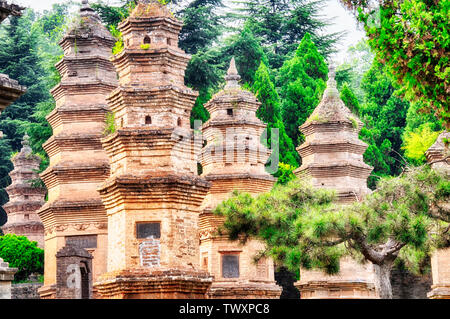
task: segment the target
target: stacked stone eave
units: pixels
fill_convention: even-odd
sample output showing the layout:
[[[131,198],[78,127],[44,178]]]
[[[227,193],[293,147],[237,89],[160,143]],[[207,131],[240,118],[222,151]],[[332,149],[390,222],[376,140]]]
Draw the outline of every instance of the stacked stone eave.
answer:
[[[33,154],[29,145],[28,136],[25,136],[22,149],[12,160],[15,169],[9,173],[12,183],[5,189],[9,196],[10,201],[3,206],[8,216],[8,222],[1,228],[5,234],[10,233],[27,237],[31,241],[36,241],[39,247],[44,248],[44,227],[37,213],[45,202],[44,199],[46,192],[45,188],[32,185],[32,181],[38,178],[37,172],[41,161],[39,157]]]
[[[119,87],[110,94],[108,103],[115,116],[115,131],[101,140],[110,159],[111,175],[98,189],[108,211],[109,239],[108,270],[95,285],[103,298],[203,298],[213,278],[198,268],[198,217],[200,205],[210,186],[209,182],[198,176],[195,155],[201,149],[201,144],[195,143],[194,135],[190,127],[190,113],[198,93],[184,86],[184,71],[190,58],[177,45],[182,23],[169,14],[166,7],[157,2],[139,3],[126,20],[119,25],[124,40],[124,50],[111,58],[119,76]],[[160,226],[160,239],[137,238],[137,225],[144,222],[158,222]],[[146,253],[146,247],[157,242],[158,252]]]
[[[96,189],[109,175],[109,162],[100,142],[105,128],[105,119],[109,110],[106,100],[107,95],[118,86],[115,69],[110,61],[111,48],[116,41],[102,24],[99,17],[86,1],[84,1],[79,16],[59,43],[64,51],[64,57],[55,65],[61,76],[61,82],[50,91],[56,102],[56,108],[46,117],[53,130],[53,135],[42,145],[50,159],[49,167],[40,175],[48,189],[48,202],[39,210],[39,215],[45,227],[46,244],[45,253],[44,287],[40,288],[41,298],[56,298],[55,286],[57,270],[55,255],[57,251],[66,245],[66,238],[75,236],[81,240],[87,236],[95,237],[95,247],[78,247],[88,249],[93,256],[93,278],[106,271],[107,218],[104,206]]]
[[[255,195],[262,192],[269,191],[276,180],[265,171],[265,164],[270,154],[269,150],[260,143],[260,137],[267,126],[256,117],[256,112],[261,104],[251,92],[242,89],[238,84],[239,78],[233,58],[226,78],[227,84],[224,89],[217,93],[212,98],[205,106],[212,117],[203,125],[202,130],[206,144],[202,149],[200,162],[203,170],[202,174],[212,185],[204,201],[199,223],[200,248],[203,267],[212,273],[215,279],[208,293],[208,298],[251,298],[279,298],[281,291],[280,287],[276,285],[273,276],[273,263],[269,260],[265,260],[258,266],[253,263],[253,256],[264,247],[260,241],[252,240],[245,245],[241,245],[229,241],[226,233],[218,234],[217,230],[224,223],[224,218],[213,213],[213,209],[222,201],[228,198],[234,190],[244,191]],[[239,254],[239,276],[235,278],[224,278],[221,270],[222,254]]]
[[[298,176],[307,175],[311,177],[315,186],[333,189],[337,190],[339,201],[343,203],[351,202],[362,197],[371,192],[367,186],[366,181],[374,168],[363,162],[363,155],[369,145],[359,139],[358,134],[364,123],[346,107],[339,96],[334,78],[330,78],[322,100],[300,129],[307,139],[297,149],[302,159],[302,166],[293,172]]]
[[[356,115],[352,114],[339,97],[334,76],[334,71],[330,70],[329,79],[322,100],[307,120],[300,128],[301,132],[305,135],[305,142],[297,148],[302,160],[302,166],[293,172],[300,178],[307,176],[311,179],[314,186],[320,188],[333,189],[337,191],[338,203],[345,204],[360,200],[370,192],[367,186],[367,179],[373,168],[364,163],[363,155],[368,145],[358,139],[358,134],[362,127],[362,123]],[[372,264],[361,265],[351,258],[344,258],[340,265],[340,274],[333,276],[327,275],[321,271],[300,269],[300,279],[295,285],[301,293],[301,299],[369,299],[378,298],[378,293],[375,286],[375,274]]]

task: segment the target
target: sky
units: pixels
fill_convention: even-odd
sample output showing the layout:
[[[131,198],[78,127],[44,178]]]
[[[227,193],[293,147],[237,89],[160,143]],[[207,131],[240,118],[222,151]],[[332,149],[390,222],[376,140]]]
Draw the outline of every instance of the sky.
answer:
[[[331,32],[345,31],[347,33],[345,37],[337,47],[339,51],[335,56],[331,57],[334,63],[339,64],[345,60],[347,48],[355,44],[364,37],[364,32],[361,28],[357,26],[356,18],[340,4],[338,0],[327,0],[326,5],[322,14],[324,20],[334,18],[334,25],[329,27],[326,31]],[[36,10],[41,11],[50,9],[53,3],[61,3],[66,0],[12,0],[11,2],[19,4],[26,7],[30,7]],[[104,2],[111,4],[117,4],[119,0],[104,0]],[[91,2],[96,2],[96,0],[91,0]]]

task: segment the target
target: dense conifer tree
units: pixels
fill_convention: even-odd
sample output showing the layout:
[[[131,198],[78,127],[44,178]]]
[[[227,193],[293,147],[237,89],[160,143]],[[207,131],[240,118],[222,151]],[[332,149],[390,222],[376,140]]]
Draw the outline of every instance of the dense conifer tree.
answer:
[[[279,162],[293,166],[298,166],[299,156],[292,141],[286,133],[282,119],[281,114],[280,102],[278,94],[275,89],[274,85],[270,79],[269,72],[265,64],[262,61],[259,67],[255,74],[254,82],[252,89],[258,99],[262,104],[256,114],[258,118],[267,124],[267,129],[268,145],[271,146],[271,129],[278,129],[279,140],[278,144],[279,150]]]
[[[321,31],[330,24],[319,18],[322,7],[325,5],[325,1],[319,0],[307,1],[309,0],[283,0],[279,1],[271,0],[258,0],[254,1],[242,1],[244,8],[240,10],[240,17],[245,20],[256,36],[262,39],[262,45],[268,58],[271,69],[278,69],[295,49],[303,37],[309,32],[320,51],[323,55],[327,56],[334,51],[333,47],[337,40],[341,37],[341,33],[336,33],[323,35]]]
[[[280,89],[280,94],[282,101],[282,115],[286,130],[286,132],[296,146],[300,145],[303,141],[303,137],[299,130],[299,126],[303,124],[318,104],[326,85],[328,68],[323,57],[318,51],[310,35],[307,33],[300,43],[295,53],[294,57],[286,61],[280,70],[279,75],[278,82]]]

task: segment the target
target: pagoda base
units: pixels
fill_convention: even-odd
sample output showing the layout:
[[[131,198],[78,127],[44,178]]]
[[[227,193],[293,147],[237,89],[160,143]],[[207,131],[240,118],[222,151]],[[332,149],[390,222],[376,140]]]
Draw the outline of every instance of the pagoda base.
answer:
[[[300,292],[300,298],[303,299],[379,299],[375,286],[372,284],[356,281],[341,281],[343,282],[336,281],[332,282],[326,281],[312,281],[305,284],[297,282],[295,286]]]
[[[207,291],[211,285],[213,279],[208,272],[191,270],[167,269],[154,268],[150,269],[146,268],[136,269],[124,270],[107,273],[101,276],[98,282],[94,283],[94,288],[97,289],[99,299],[205,299]]]
[[[427,295],[428,298],[431,299],[450,299],[450,285],[432,285],[432,289]]]
[[[279,299],[282,292],[282,288],[274,283],[241,283],[237,282],[225,283],[216,282],[212,284],[210,289],[207,294],[208,299]]]

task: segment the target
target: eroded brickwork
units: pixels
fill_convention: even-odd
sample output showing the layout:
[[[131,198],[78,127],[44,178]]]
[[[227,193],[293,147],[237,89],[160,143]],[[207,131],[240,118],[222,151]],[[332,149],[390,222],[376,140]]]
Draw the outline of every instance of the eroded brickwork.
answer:
[[[116,41],[102,24],[99,17],[86,1],[83,2],[79,15],[59,44],[64,51],[64,57],[55,65],[61,76],[61,82],[51,91],[56,103],[55,109],[46,117],[53,130],[53,135],[43,146],[50,159],[50,166],[40,175],[48,189],[48,202],[38,211],[45,228],[45,262],[43,295],[49,286],[55,285],[57,278],[57,269],[56,252],[63,248],[71,236],[96,236],[96,246],[85,247],[93,256],[93,274],[94,278],[106,271],[107,249],[107,220],[106,211],[97,190],[98,185],[106,179],[109,173],[108,159],[100,141],[105,128],[105,117],[109,110],[106,100],[107,95],[117,87],[117,78],[115,70],[109,59],[111,55],[111,49]]]
[[[277,286],[274,279],[274,268],[272,260],[262,259],[255,263],[254,258],[258,252],[264,249],[264,244],[256,240],[252,240],[244,246],[236,242],[227,241],[227,235],[217,235],[217,230],[224,220],[211,212],[220,202],[229,197],[234,190],[248,192],[255,195],[270,190],[275,182],[272,176],[265,171],[265,164],[269,156],[269,151],[259,142],[266,125],[255,116],[260,104],[251,92],[242,89],[238,83],[239,78],[233,57],[225,79],[227,83],[224,89],[215,95],[205,106],[211,116],[210,120],[203,125],[203,133],[206,140],[206,144],[201,153],[201,162],[203,169],[203,176],[213,184],[203,204],[203,211],[200,217],[200,262],[203,268],[209,271],[214,275],[215,279],[208,294],[209,298],[279,298],[281,291],[281,287]]]
[[[190,57],[178,47],[178,36],[183,24],[175,18],[166,7],[155,1],[143,1],[138,3],[128,18],[119,25],[124,41],[124,50],[112,58],[119,77],[120,86],[109,95],[108,103],[115,116],[116,131],[101,140],[109,156],[112,173],[104,184],[98,189],[108,213],[108,272],[101,277],[95,285],[103,298],[203,298],[213,278],[199,268],[198,219],[201,204],[210,186],[209,182],[197,176],[197,163],[194,155],[200,151],[201,145],[194,144],[194,135],[189,122],[190,113],[198,94],[184,85],[184,72]],[[141,235],[140,227],[144,224],[160,224],[159,243],[147,237],[145,230]]]

